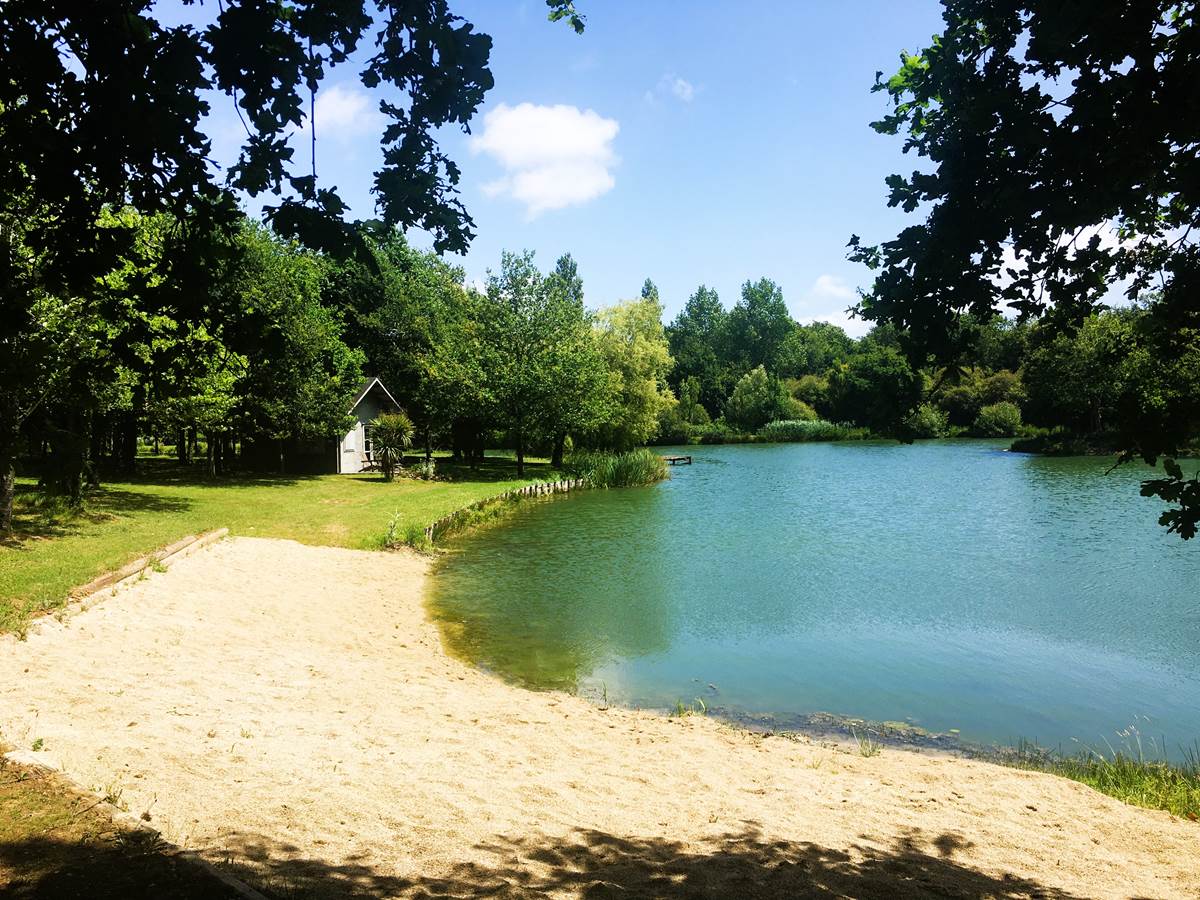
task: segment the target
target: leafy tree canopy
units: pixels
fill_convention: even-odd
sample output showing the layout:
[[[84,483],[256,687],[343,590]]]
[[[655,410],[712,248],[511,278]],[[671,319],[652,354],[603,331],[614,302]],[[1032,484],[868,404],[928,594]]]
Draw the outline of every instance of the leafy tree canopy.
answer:
[[[280,233],[301,236],[318,247],[344,247],[351,238],[340,221],[347,208],[334,187],[318,185],[316,156],[296,158],[289,134],[310,120],[316,92],[332,67],[345,63],[364,43],[373,49],[358,74],[365,87],[380,91],[379,111],[389,120],[380,137],[384,163],[375,174],[374,191],[380,215],[389,226],[426,228],[440,250],[464,251],[473,234],[473,222],[457,195],[459,168],[440,148],[435,132],[446,125],[465,128],[494,81],[488,68],[492,39],[452,12],[447,0],[340,0],[336,3],[224,0],[212,22],[199,5],[182,0],[178,24],[166,24],[152,0],[100,0],[85,4],[40,0],[11,0],[0,9],[0,197],[15,198],[30,184],[33,198],[53,218],[37,233],[38,242],[80,262],[72,247],[89,247],[101,209],[131,204],[142,212],[168,211],[182,221],[198,214],[229,223],[235,211],[230,189],[278,197],[266,212]],[[210,89],[229,97],[246,132],[237,160],[221,179],[210,163],[211,140],[201,129]],[[582,31],[583,19],[568,0],[549,0],[549,15]]]
[[[747,281],[743,284],[741,298],[730,312],[726,324],[726,337],[727,351],[730,358],[739,360],[745,369],[761,366],[774,368],[782,345],[795,324],[789,315],[780,286],[766,277],[754,282]]]
[[[851,256],[877,272],[858,309],[868,319],[897,325],[913,364],[959,365],[977,354],[975,322],[988,320],[1003,303],[1025,318],[1042,317],[1054,328],[1071,331],[1101,304],[1115,284],[1127,279],[1130,298],[1154,286],[1161,290],[1136,338],[1148,356],[1164,361],[1195,353],[1200,339],[1200,253],[1195,236],[1200,198],[1200,6],[1167,0],[1069,5],[1051,0],[944,0],[944,31],[920,53],[903,53],[897,74],[875,84],[893,100],[892,111],[872,125],[880,133],[905,136],[904,148],[929,162],[909,175],[889,176],[890,204],[925,217],[882,245],[868,246],[851,238]],[[1150,462],[1179,451],[1200,431],[1200,397],[1173,385],[1163,389],[1164,405],[1151,415],[1123,416],[1115,423],[1126,458],[1140,455]],[[1200,507],[1181,505],[1162,520],[1186,537],[1195,533]],[[1200,495],[1195,477],[1188,490],[1170,473],[1150,489],[1177,499]]]
[[[662,321],[662,306],[655,297],[641,297],[600,310],[596,319],[599,345],[609,371],[614,373],[615,394],[609,415],[596,431],[596,440],[604,447],[626,450],[653,439],[658,430],[660,414],[676,405],[676,400],[666,381],[673,364]]]

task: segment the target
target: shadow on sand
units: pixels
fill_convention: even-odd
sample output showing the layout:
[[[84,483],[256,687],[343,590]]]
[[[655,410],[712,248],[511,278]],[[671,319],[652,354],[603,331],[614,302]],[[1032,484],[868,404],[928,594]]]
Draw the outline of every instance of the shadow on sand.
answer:
[[[930,839],[915,831],[882,850],[867,835],[851,850],[826,848],[812,843],[766,840],[751,824],[744,831],[713,839],[703,848],[669,840],[621,837],[593,830],[578,830],[565,840],[534,837],[497,839],[476,848],[475,858],[458,863],[447,876],[406,878],[380,873],[364,858],[334,864],[301,856],[295,847],[258,836],[233,835],[229,842],[230,870],[270,896],[292,898],[511,898],[554,896],[594,898],[754,898],[758,900],[847,897],[862,898],[904,898],[933,897],[1066,900],[1077,896],[1045,883],[1010,875],[994,876],[977,871],[964,859],[972,844],[957,834],[943,834]],[[0,845],[0,865],[31,848]],[[406,836],[398,833],[395,853],[404,858]],[[52,896],[35,891],[26,896]],[[126,893],[127,897],[158,896]]]

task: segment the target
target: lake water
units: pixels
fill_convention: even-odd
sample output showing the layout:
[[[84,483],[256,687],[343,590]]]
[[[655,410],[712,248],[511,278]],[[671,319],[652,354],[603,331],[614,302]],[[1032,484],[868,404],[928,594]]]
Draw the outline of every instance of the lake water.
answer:
[[[1050,459],[1007,453],[998,441],[753,445],[689,448],[695,465],[675,468],[671,481],[651,488],[593,491],[523,505],[504,523],[455,540],[432,585],[430,603],[451,649],[524,686],[573,690],[627,705],[662,708],[701,697],[709,707],[788,718],[821,711],[876,721],[906,721],[937,733],[957,729],[967,742],[1010,743],[1021,737],[1064,749],[1122,743],[1118,733],[1132,724],[1175,757],[1200,736],[1200,541],[1185,542],[1156,525],[1161,504],[1138,496],[1137,484],[1149,469],[1129,466],[1106,474],[1108,461],[1089,458]]]

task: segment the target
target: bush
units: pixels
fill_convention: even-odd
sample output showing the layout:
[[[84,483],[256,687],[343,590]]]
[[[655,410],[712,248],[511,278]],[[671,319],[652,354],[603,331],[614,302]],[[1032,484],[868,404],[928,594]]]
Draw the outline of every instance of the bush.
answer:
[[[1002,401],[982,407],[973,427],[973,431],[978,435],[986,437],[1011,437],[1018,434],[1022,426],[1021,411],[1013,402]]]
[[[416,478],[429,481],[436,480],[436,460],[431,458],[427,459],[422,459],[411,468],[412,473]]]
[[[834,419],[868,427],[878,434],[891,433],[904,424],[898,421],[903,414],[921,401],[923,390],[923,380],[919,372],[914,372],[905,356],[895,347],[882,345],[873,340],[863,344],[867,348],[829,371],[829,415]]]
[[[781,418],[795,418],[794,412],[797,404],[777,378],[767,373],[764,367],[760,365],[746,373],[736,384],[727,404],[726,417],[733,425],[746,431],[753,431],[770,421]]]
[[[635,486],[652,484],[669,477],[667,464],[661,456],[645,447],[626,452],[616,453],[585,451],[574,453],[564,461],[564,470],[572,476],[585,479],[592,487],[609,488]]]
[[[779,420],[767,424],[758,432],[758,440],[765,442],[792,442],[833,441],[862,439],[869,436],[869,430],[821,420]]]
[[[946,436],[949,431],[949,420],[947,414],[932,403],[924,403],[906,417],[903,423],[906,433],[915,438],[934,438]]]
[[[993,405],[1001,402],[1020,403],[1025,399],[1025,391],[1019,374],[1008,370],[1000,370],[984,379],[979,385],[979,397],[983,405]]]
[[[681,414],[679,405],[674,405],[662,411],[659,416],[658,432],[652,443],[659,445],[673,445],[686,444],[690,442],[693,427]]]
[[[781,404],[780,414],[776,420],[799,421],[817,421],[819,417],[814,409],[803,401],[788,397]]]
[[[971,426],[975,421],[983,404],[976,383],[955,385],[944,389],[941,393],[938,401],[939,405],[947,414],[950,423],[957,426]]]
[[[721,418],[709,425],[693,427],[691,434],[691,442],[708,445],[739,443],[745,443],[753,441],[753,435],[738,431]]]
[[[828,408],[828,399],[829,384],[827,379],[816,375],[805,375],[797,379],[789,379],[786,383],[786,387],[794,398],[806,404],[820,414],[825,413]]]

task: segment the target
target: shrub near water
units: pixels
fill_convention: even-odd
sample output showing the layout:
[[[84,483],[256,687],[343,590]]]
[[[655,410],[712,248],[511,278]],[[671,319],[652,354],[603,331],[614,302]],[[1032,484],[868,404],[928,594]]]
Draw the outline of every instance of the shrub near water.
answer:
[[[763,442],[788,442],[833,441],[861,439],[868,437],[868,430],[821,420],[810,421],[804,420],[781,420],[771,422],[761,428],[758,434],[758,439]]]
[[[903,422],[904,428],[911,437],[923,439],[945,437],[949,432],[949,426],[948,415],[934,404],[924,403],[917,407]]]
[[[583,478],[593,487],[607,488],[646,485],[658,482],[668,477],[667,465],[661,456],[646,448],[639,448],[628,452],[612,453],[585,451],[572,454],[565,462],[564,470],[574,477]]]
[[[972,429],[976,434],[986,437],[1013,437],[1021,430],[1022,421],[1020,408],[1016,404],[1006,401],[996,403],[982,407]]]

